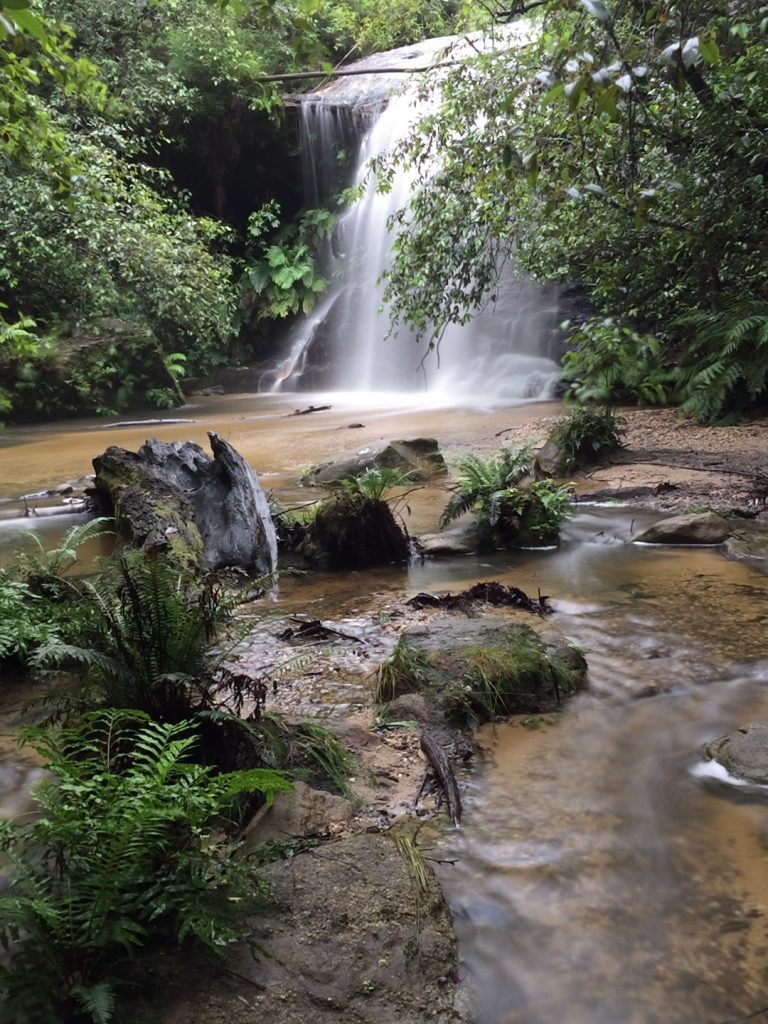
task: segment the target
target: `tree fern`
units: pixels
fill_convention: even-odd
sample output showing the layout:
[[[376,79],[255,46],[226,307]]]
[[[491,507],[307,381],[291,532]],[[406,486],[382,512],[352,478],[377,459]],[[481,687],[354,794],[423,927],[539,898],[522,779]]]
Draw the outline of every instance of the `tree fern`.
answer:
[[[691,337],[678,374],[678,381],[682,399],[681,410],[700,422],[717,423],[738,418],[748,407],[765,398],[768,388],[768,302],[757,300],[739,300],[716,312],[696,311],[677,318],[674,325],[690,333]]]

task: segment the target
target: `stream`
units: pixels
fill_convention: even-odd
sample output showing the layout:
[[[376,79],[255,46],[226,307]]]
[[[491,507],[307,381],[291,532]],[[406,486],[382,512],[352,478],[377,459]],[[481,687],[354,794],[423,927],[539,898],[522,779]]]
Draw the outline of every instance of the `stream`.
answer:
[[[456,919],[465,979],[478,1024],[718,1024],[751,1014],[768,1003],[768,803],[763,795],[697,776],[701,743],[757,718],[768,718],[768,580],[759,563],[729,560],[715,550],[641,547],[629,542],[656,514],[616,507],[581,506],[564,531],[560,549],[459,557],[361,573],[321,574],[282,582],[277,606],[327,618],[365,612],[419,591],[457,590],[480,580],[495,579],[552,597],[554,625],[586,651],[592,685],[560,717],[511,722],[480,732],[485,756],[464,779],[465,826],[442,839],[440,876]],[[205,441],[205,431],[213,428],[240,450],[285,504],[300,504],[318,496],[298,483],[303,467],[346,448],[362,448],[381,437],[435,436],[452,453],[503,444],[503,431],[531,413],[526,405],[496,409],[396,408],[380,396],[362,410],[359,396],[334,396],[328,413],[290,416],[297,406],[326,404],[326,395],[275,395],[205,398],[171,415],[193,423],[105,428],[103,420],[10,429],[0,436],[0,561],[7,560],[31,527],[52,544],[78,516],[24,519],[21,496],[86,476],[91,458],[111,443],[135,449],[147,436]],[[0,814],[18,814],[24,791],[38,770],[12,751],[22,692],[5,680],[0,711]],[[412,498],[408,527],[414,533],[434,530],[446,494],[436,487]],[[559,406],[538,404],[536,414],[555,414]]]

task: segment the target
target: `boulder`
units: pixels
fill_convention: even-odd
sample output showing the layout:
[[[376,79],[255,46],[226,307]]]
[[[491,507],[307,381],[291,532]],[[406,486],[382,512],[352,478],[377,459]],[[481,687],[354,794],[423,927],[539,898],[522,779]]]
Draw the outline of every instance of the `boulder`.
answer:
[[[398,469],[408,474],[411,482],[427,482],[447,474],[447,466],[435,439],[419,438],[411,440],[382,441],[361,449],[356,452],[343,455],[334,460],[314,466],[308,477],[309,482],[316,485],[331,486],[337,485],[341,480],[358,476],[370,468],[385,468]]]
[[[247,826],[245,833],[246,850],[271,840],[288,840],[300,837],[325,835],[332,824],[345,823],[352,817],[354,810],[352,803],[346,798],[313,788],[300,781],[295,781],[290,792],[278,794],[272,805],[262,807]]]
[[[122,539],[134,547],[156,550],[173,550],[197,560],[202,567],[213,569],[236,566],[263,574],[273,572],[276,562],[276,538],[267,500],[253,470],[234,448],[213,432],[208,432],[213,453],[212,459],[196,443],[148,441],[135,453],[113,446],[93,460],[95,470],[94,493],[103,513],[114,516]]]
[[[549,438],[537,454],[535,460],[535,471],[537,476],[544,477],[562,477],[568,475],[574,468],[568,455],[553,439]]]
[[[768,722],[755,722],[708,743],[703,750],[708,759],[717,761],[732,775],[746,781],[768,786]]]
[[[733,532],[726,542],[726,550],[731,557],[743,559],[768,560],[768,514],[764,511],[755,520],[740,520],[734,524]]]
[[[635,542],[641,543],[679,545],[718,545],[723,543],[731,533],[731,528],[727,520],[713,512],[680,515],[661,520],[634,538]]]
[[[405,630],[403,637],[425,657],[420,669],[419,689],[426,691],[451,722],[486,721],[503,715],[541,713],[555,710],[568,698],[586,686],[586,662],[581,652],[554,631],[537,632],[528,625],[491,616],[472,618],[455,615],[448,615]]]
[[[355,569],[406,561],[410,554],[408,538],[396,520],[389,505],[384,501],[364,498],[360,495],[340,494],[323,503],[309,526],[306,538],[299,546],[298,551],[304,557],[323,568],[340,568]]]
[[[447,557],[477,552],[478,544],[477,532],[474,526],[458,527],[441,533],[420,535],[417,539],[418,550],[423,555],[431,557]]]

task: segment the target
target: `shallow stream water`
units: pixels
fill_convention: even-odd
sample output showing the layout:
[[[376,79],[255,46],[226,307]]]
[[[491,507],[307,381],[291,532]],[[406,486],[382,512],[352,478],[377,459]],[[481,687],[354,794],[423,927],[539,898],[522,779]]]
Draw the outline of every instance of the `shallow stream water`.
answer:
[[[277,607],[302,609],[319,618],[354,615],[418,591],[456,590],[482,579],[495,579],[550,596],[556,608],[552,623],[587,652],[591,688],[558,717],[488,728],[481,736],[487,755],[466,781],[464,828],[444,840],[441,878],[455,913],[467,983],[479,1024],[716,1024],[750,1014],[768,1003],[768,803],[762,795],[727,789],[693,774],[703,742],[768,713],[768,580],[757,563],[735,562],[710,549],[660,549],[633,545],[630,538],[655,514],[615,508],[582,506],[566,528],[559,550],[462,557],[364,573],[324,574],[283,582]],[[343,449],[359,449],[382,436],[435,435],[444,444],[470,450],[527,416],[525,407],[489,411],[362,409],[335,396],[330,412],[288,416],[299,404],[324,404],[322,395],[211,398],[173,415],[196,420],[190,424],[104,429],[103,423],[65,424],[11,431],[0,438],[0,557],[8,557],[30,525],[53,540],[71,517],[22,519],[20,495],[84,476],[92,457],[111,443],[136,448],[148,435],[205,441],[205,430],[214,428],[242,451],[284,502],[297,504],[315,497],[297,482],[301,468]],[[27,768],[9,755],[21,694],[6,683],[0,719],[0,800],[6,813],[16,813]],[[434,530],[445,495],[436,489],[411,499],[411,532]],[[537,406],[537,415],[557,408]]]

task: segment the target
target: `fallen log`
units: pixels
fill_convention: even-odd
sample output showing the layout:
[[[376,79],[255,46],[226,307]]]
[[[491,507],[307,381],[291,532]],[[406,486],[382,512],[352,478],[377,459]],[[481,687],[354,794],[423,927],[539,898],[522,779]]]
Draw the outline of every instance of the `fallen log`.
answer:
[[[153,418],[149,419],[122,421],[100,425],[94,429],[106,430],[163,425],[172,425],[196,423],[199,420],[186,418]]]
[[[443,747],[435,733],[425,729],[421,735],[420,742],[421,748],[441,785],[447,801],[449,813],[455,827],[459,827],[462,811],[461,801],[457,783],[450,763]]]
[[[311,405],[302,409],[296,409],[291,413],[286,414],[286,417],[302,416],[321,411],[331,410],[332,406],[330,405],[315,406]]]

